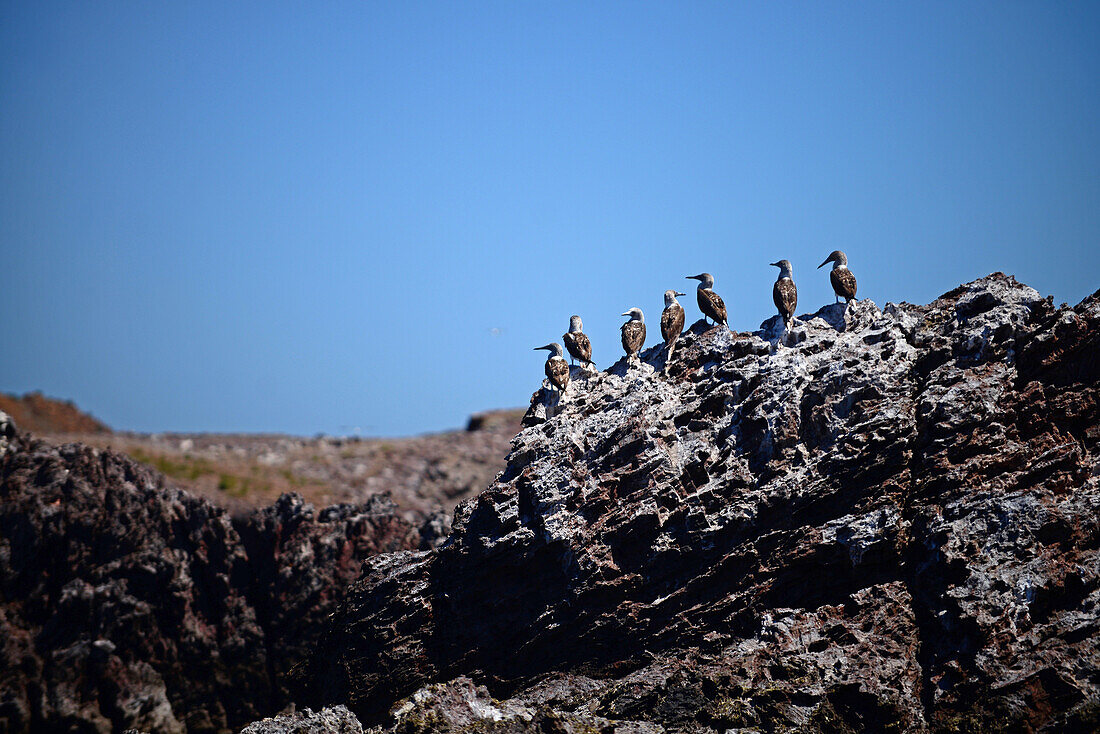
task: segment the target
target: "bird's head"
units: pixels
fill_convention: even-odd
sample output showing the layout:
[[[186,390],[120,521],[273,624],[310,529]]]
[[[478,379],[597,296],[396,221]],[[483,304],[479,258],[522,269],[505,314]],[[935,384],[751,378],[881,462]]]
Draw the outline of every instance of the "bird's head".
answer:
[[[845,253],[839,250],[835,250],[818,266],[818,270],[829,262],[834,262],[838,266],[847,266],[847,259]]]
[[[711,288],[714,283],[714,279],[711,274],[705,272],[692,276],[686,276],[687,279],[694,279],[700,281],[699,288]]]

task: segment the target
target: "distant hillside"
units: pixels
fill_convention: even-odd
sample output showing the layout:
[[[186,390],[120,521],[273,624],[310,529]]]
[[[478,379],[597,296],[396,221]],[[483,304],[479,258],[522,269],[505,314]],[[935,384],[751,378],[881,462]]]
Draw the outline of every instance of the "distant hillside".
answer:
[[[78,433],[91,434],[110,433],[111,429],[99,420],[77,408],[73,402],[46,397],[41,392],[35,391],[19,397],[12,395],[0,393],[0,410],[10,415],[22,430],[28,430],[34,433]]]
[[[390,494],[402,518],[418,525],[439,509],[449,513],[459,501],[484,489],[503,468],[512,437],[520,430],[523,410],[493,410],[471,416],[466,429],[398,439],[343,437],[309,438],[267,434],[146,434],[114,432],[67,404],[33,395],[11,401],[17,406],[44,401],[92,422],[87,429],[76,429],[77,422],[53,422],[50,428],[38,428],[1,402],[0,409],[9,413],[20,427],[53,444],[77,441],[99,448],[118,450],[168,476],[174,485],[203,497],[237,515],[248,514],[253,508],[268,506],[285,492],[296,492],[319,507],[340,502],[361,503],[378,494]]]

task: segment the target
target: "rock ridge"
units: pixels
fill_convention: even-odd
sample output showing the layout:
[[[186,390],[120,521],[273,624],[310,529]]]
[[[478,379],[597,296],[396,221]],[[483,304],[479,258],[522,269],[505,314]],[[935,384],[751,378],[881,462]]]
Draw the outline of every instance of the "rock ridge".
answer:
[[[750,334],[695,323],[681,338],[666,377],[662,346],[645,350],[639,366],[623,361],[596,375],[577,368],[561,402],[545,388],[536,392],[503,472],[487,490],[458,506],[450,538],[436,549],[373,556],[337,607],[316,653],[292,675],[299,700],[314,707],[344,703],[364,722],[407,731],[526,730],[552,719],[560,729],[715,731],[1094,731],[1100,697],[1100,389],[1100,291],[1073,308],[1059,307],[1010,277],[997,273],[951,290],[929,305],[840,303],[800,317],[786,335],[777,316]],[[499,720],[439,713],[410,730],[410,712],[460,699],[473,708],[529,713]]]

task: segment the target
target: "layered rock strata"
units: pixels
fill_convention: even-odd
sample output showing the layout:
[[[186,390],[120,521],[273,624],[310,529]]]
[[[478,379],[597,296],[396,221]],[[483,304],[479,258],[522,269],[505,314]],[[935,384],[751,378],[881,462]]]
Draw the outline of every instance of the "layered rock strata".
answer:
[[[459,506],[450,539],[435,550],[376,555],[339,605],[317,654],[294,671],[302,704],[345,703],[362,721],[411,731],[529,730],[541,711],[569,731],[578,720],[600,730],[766,731],[1093,730],[1100,697],[1100,294],[1060,309],[1011,277],[995,274],[953,290],[927,306],[854,302],[800,317],[786,334],[777,316],[752,334],[695,324],[681,339],[666,377],[661,347],[644,351],[642,364],[591,375],[577,368],[561,402],[545,389],[536,393],[503,472],[485,492]],[[483,700],[501,715],[467,717],[470,700]],[[409,717],[431,704],[431,717]]]

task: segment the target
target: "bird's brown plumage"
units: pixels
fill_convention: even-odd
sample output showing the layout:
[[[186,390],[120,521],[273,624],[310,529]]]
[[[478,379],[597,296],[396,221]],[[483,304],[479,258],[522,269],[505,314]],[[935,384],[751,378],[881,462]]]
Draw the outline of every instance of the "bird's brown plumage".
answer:
[[[570,377],[570,371],[568,363],[562,357],[552,356],[546,360],[545,369],[545,374],[550,381],[560,392],[564,392],[568,384]]]
[[[666,307],[662,313],[661,320],[661,332],[666,344],[666,360],[665,371],[670,366],[675,345],[683,329],[685,321],[685,311],[678,303],[674,302]]]
[[[856,297],[857,285],[856,278],[848,268],[843,268],[835,268],[830,271],[830,278],[832,286],[836,295],[844,298],[848,303]]]
[[[591,344],[589,338],[582,332],[568,332],[562,336],[564,344],[570,355],[574,358],[587,364],[591,364]]]
[[[685,313],[683,308],[677,303],[673,303],[664,309],[661,319],[661,331],[664,341],[671,347],[682,332],[685,321]]]
[[[797,305],[797,289],[792,279],[788,278],[782,278],[777,280],[773,288],[773,300],[779,312],[783,319],[785,326],[789,326],[791,320],[795,312]]]
[[[697,298],[699,307],[702,312],[717,323],[727,324],[727,312],[723,301],[719,295],[709,288],[697,288]]]
[[[621,328],[622,334],[622,345],[628,356],[635,356],[640,350],[644,344],[646,336],[646,327],[644,322],[636,320],[630,320],[623,324]]]

